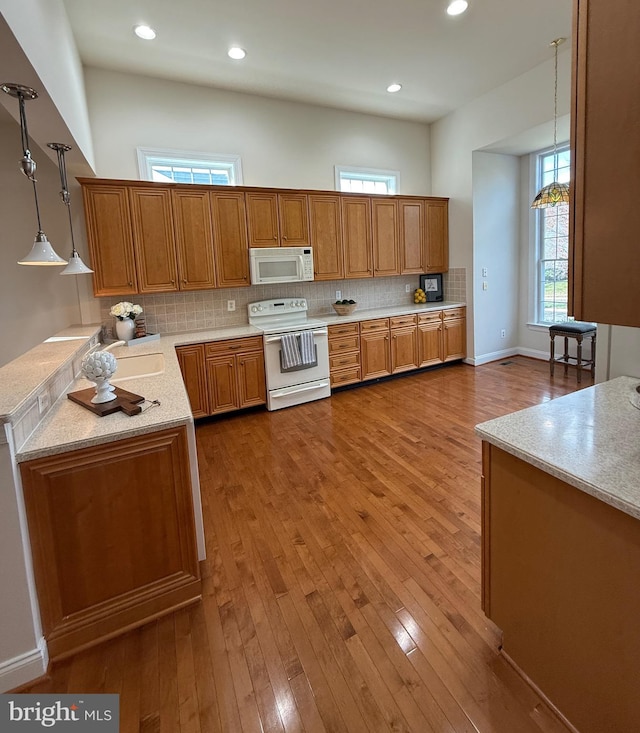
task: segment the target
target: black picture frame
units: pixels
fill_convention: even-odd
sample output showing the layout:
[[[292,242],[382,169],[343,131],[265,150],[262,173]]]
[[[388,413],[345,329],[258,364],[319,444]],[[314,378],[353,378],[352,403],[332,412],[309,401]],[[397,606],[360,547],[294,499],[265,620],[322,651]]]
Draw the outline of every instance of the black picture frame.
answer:
[[[420,288],[426,293],[427,302],[438,302],[443,301],[443,285],[442,274],[424,274],[420,275]]]

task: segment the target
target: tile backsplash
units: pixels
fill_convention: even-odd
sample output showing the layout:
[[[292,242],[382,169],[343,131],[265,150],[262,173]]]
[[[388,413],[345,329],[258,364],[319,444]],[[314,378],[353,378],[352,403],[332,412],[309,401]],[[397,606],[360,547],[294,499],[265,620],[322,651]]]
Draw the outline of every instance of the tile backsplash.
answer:
[[[248,320],[247,305],[255,301],[283,297],[303,297],[309,302],[309,315],[316,316],[333,313],[332,304],[336,299],[336,290],[341,291],[343,298],[356,300],[360,310],[378,307],[413,303],[413,289],[419,286],[419,275],[380,278],[328,281],[234,288],[153,295],[140,295],[127,298],[100,298],[101,320],[107,328],[113,328],[114,319],[109,313],[111,306],[122,300],[129,300],[142,306],[146,319],[146,325],[148,333],[173,333],[246,324]],[[453,268],[443,275],[444,298],[449,301],[466,302],[466,268]],[[230,300],[235,301],[235,311],[228,311],[227,305]],[[411,285],[411,293],[405,291],[405,284]]]

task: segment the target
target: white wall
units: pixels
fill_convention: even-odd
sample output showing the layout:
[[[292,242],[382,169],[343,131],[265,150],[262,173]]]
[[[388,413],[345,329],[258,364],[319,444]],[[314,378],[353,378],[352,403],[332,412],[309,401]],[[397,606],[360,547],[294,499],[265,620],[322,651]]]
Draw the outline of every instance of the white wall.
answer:
[[[473,153],[493,148],[502,153],[518,139],[519,155],[529,151],[521,149],[529,133],[544,126],[543,132],[547,135],[553,130],[548,124],[553,118],[553,59],[502,86],[495,89],[452,113],[431,126],[432,194],[450,196],[450,261],[452,267],[476,268],[491,265],[474,258],[473,221]],[[566,115],[569,109],[570,89],[570,51],[566,51],[558,56],[558,109],[560,115]],[[489,322],[491,315],[489,302],[476,303],[476,295],[471,289],[479,274],[473,270],[473,276],[468,277],[468,310],[482,322]],[[485,353],[481,349],[492,348],[487,342],[476,345],[473,321],[469,318],[468,331],[468,352],[472,358],[481,360]],[[517,294],[508,283],[490,282],[489,288],[505,288],[504,300],[515,313],[519,305]],[[500,260],[502,254],[496,246],[483,252],[484,259]],[[544,138],[543,144],[552,144],[552,139]]]
[[[473,152],[473,235],[474,247],[473,296],[475,305],[474,336],[476,354],[482,355],[482,362],[490,361],[515,353],[518,334],[518,310],[512,306],[518,300],[519,234],[519,160],[516,156],[479,152]],[[483,277],[483,268],[487,269],[487,276]],[[506,337],[500,336],[503,329]],[[476,358],[475,364],[482,363]],[[488,289],[483,289],[483,282]]]
[[[85,75],[90,120],[94,138],[96,173],[99,177],[139,179],[136,155],[136,146],[188,150],[241,155],[245,185],[334,190],[334,165],[351,165],[400,170],[400,193],[422,195],[431,194],[429,147],[429,127],[422,124],[271,99],[175,82],[88,68]]]
[[[4,162],[0,168],[0,219],[2,226],[0,233],[0,303],[2,307],[2,337],[0,341],[0,366],[7,363],[53,334],[80,320],[76,276],[60,276],[61,267],[20,266],[16,262],[30,251],[37,231],[37,222],[32,185],[19,170],[19,162],[22,156],[19,126],[11,121],[0,123],[0,160]],[[71,252],[70,233],[66,210],[59,197],[60,183],[58,168],[46,156],[35,157],[37,164],[37,184],[43,230],[59,255],[66,259]],[[76,196],[77,207],[81,207],[81,200]]]

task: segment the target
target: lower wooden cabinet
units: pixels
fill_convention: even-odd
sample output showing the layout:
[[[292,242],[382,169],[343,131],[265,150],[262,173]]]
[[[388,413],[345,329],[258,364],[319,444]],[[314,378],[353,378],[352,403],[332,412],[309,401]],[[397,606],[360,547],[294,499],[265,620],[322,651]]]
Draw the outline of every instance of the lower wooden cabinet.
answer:
[[[365,380],[391,375],[391,359],[390,350],[389,319],[384,318],[360,322],[360,327],[362,379]]]
[[[391,317],[390,322],[391,370],[393,374],[416,369],[418,365],[417,336],[417,315],[409,315],[407,316]]]
[[[466,311],[464,307],[428,312],[418,315],[418,366],[423,367],[464,358],[466,354]]]
[[[199,599],[201,593],[186,428],[178,427],[30,461],[20,465],[42,624],[51,659],[60,658],[142,624]]]
[[[456,308],[454,309],[447,309],[442,312],[443,324],[443,361],[450,361],[460,359],[466,356],[466,308]]]
[[[329,326],[329,353],[331,386],[335,387],[360,382],[362,377],[360,362],[360,339],[358,322],[349,323]]]
[[[176,347],[176,351],[192,409],[195,418],[266,404],[266,390],[262,338],[257,336]]]

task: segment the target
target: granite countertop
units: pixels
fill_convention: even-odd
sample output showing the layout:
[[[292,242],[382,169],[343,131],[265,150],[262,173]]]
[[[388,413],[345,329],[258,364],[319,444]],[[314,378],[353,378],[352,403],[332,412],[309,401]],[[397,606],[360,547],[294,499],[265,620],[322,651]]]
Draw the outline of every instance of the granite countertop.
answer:
[[[610,381],[587,388],[533,407],[476,425],[476,433],[484,440],[640,520],[640,410],[632,404],[631,399],[640,382],[639,378],[619,377]]]
[[[357,309],[349,315],[341,316],[334,312],[311,316],[324,321],[330,325],[334,325],[340,323],[352,322],[404,315],[418,314],[445,309],[446,308],[463,307],[467,304],[463,302],[442,301],[435,303],[411,304],[392,306],[384,306],[379,308],[362,310]]]

